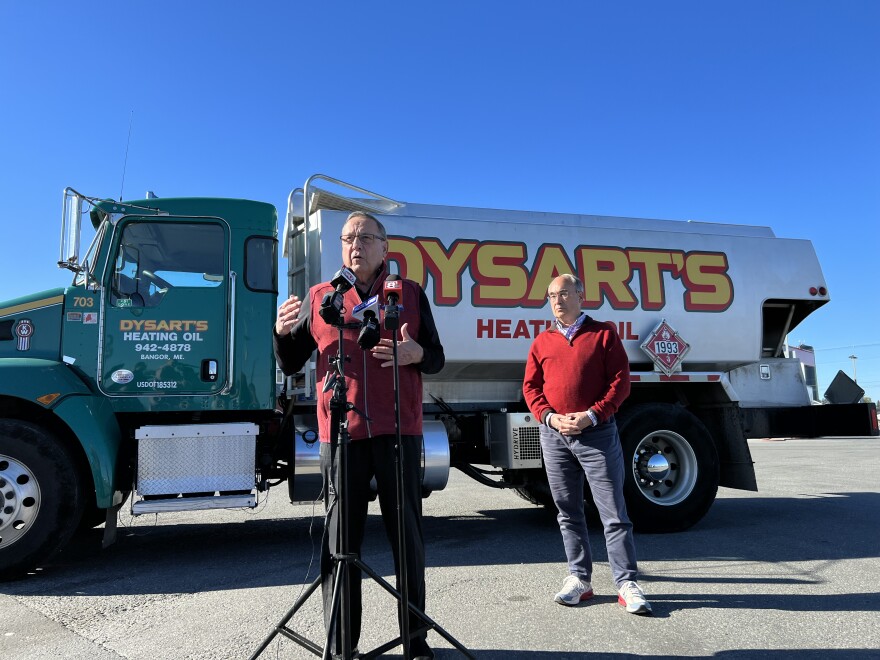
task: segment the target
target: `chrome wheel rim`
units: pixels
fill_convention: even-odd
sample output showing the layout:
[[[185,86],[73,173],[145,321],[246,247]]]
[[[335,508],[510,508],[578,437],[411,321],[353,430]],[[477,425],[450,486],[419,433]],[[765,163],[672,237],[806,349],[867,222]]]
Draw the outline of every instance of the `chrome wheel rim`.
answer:
[[[685,500],[693,490],[698,476],[698,462],[692,447],[683,436],[668,430],[651,432],[641,440],[635,449],[632,459],[632,471],[635,483],[642,495],[651,502],[663,506],[673,506]]]
[[[34,475],[24,464],[9,456],[0,455],[0,548],[8,547],[26,534],[37,518],[41,501],[39,485]]]

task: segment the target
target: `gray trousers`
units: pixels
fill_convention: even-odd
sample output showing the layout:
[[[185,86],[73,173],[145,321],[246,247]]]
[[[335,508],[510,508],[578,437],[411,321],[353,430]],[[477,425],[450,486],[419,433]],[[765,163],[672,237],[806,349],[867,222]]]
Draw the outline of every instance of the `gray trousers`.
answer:
[[[585,430],[578,436],[565,436],[543,424],[540,428],[540,437],[544,463],[553,499],[558,509],[558,521],[562,536],[570,574],[590,582],[592,574],[592,558],[584,509],[584,478],[588,481],[603,526],[608,558],[615,584],[619,586],[626,581],[636,579],[637,565],[632,526],[627,514],[623,495],[624,465],[621,444],[614,418],[604,424]]]

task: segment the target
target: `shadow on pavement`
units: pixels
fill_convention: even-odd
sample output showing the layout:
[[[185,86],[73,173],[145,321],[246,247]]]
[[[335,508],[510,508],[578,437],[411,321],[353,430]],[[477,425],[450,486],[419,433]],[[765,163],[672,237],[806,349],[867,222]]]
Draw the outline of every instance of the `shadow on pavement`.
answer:
[[[77,593],[104,595],[140,593],[148,583],[152,593],[180,593],[309,583],[316,575],[322,518],[261,519],[256,516],[239,523],[172,524],[120,528],[117,545],[100,551],[101,528],[81,533],[61,555],[43,569],[21,580],[0,584],[0,593],[62,595]],[[751,574],[752,567],[745,567],[742,576],[700,576],[650,575],[651,561],[771,562],[826,561],[880,557],[875,535],[854,533],[856,529],[880,530],[880,494],[859,492],[799,498],[730,498],[717,500],[707,517],[691,530],[674,534],[636,535],[639,558],[650,581],[765,584],[814,584],[809,575],[796,577]],[[565,563],[556,520],[544,509],[524,504],[524,508],[475,511],[472,516],[449,518],[425,516],[424,527],[429,567]],[[738,596],[704,598],[690,594],[653,596],[653,602],[669,611],[686,607],[744,607],[792,610],[852,610],[854,595],[816,595],[809,599],[781,594],[774,596],[750,596],[748,606]],[[370,515],[362,558],[377,571],[390,573],[391,555],[379,515]],[[599,529],[590,529],[595,562],[606,561],[604,542]],[[858,609],[879,610],[877,593],[857,595]],[[130,579],[135,571],[140,579]]]
[[[720,660],[860,660],[877,659],[878,651],[874,649],[837,649],[787,650],[749,649],[723,651],[709,655],[689,655],[688,658],[710,658]],[[673,660],[683,657],[678,655],[647,655],[623,653],[604,653],[544,651],[498,650],[484,650],[471,653],[479,660],[635,660],[649,657],[653,660]],[[436,660],[454,660],[465,657],[453,649],[435,649]],[[388,658],[401,658],[393,655]]]

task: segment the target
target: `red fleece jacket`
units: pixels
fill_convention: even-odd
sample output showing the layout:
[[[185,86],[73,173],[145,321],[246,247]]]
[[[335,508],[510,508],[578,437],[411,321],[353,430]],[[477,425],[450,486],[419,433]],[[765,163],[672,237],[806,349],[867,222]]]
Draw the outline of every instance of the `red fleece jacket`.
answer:
[[[548,412],[564,414],[585,411],[591,407],[601,422],[606,421],[617,411],[630,392],[629,365],[627,356],[614,324],[586,319],[570,342],[554,326],[538,335],[531,346],[526,365],[523,389],[525,401],[532,413],[542,422]]]

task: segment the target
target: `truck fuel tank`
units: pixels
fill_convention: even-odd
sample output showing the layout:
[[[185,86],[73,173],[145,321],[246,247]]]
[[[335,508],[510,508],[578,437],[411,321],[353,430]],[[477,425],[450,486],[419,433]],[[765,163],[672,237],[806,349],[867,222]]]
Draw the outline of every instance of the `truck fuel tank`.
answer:
[[[297,503],[313,502],[321,496],[323,484],[320,467],[320,443],[317,432],[300,427],[295,433],[295,468],[293,477],[289,481],[290,502]],[[423,424],[422,477],[422,492],[426,495],[434,491],[442,490],[447,486],[450,464],[449,441],[445,425],[440,421],[426,419]],[[376,490],[375,479],[372,484],[374,494]],[[366,439],[354,442],[370,442]],[[314,428],[317,428],[316,420],[313,421]]]

